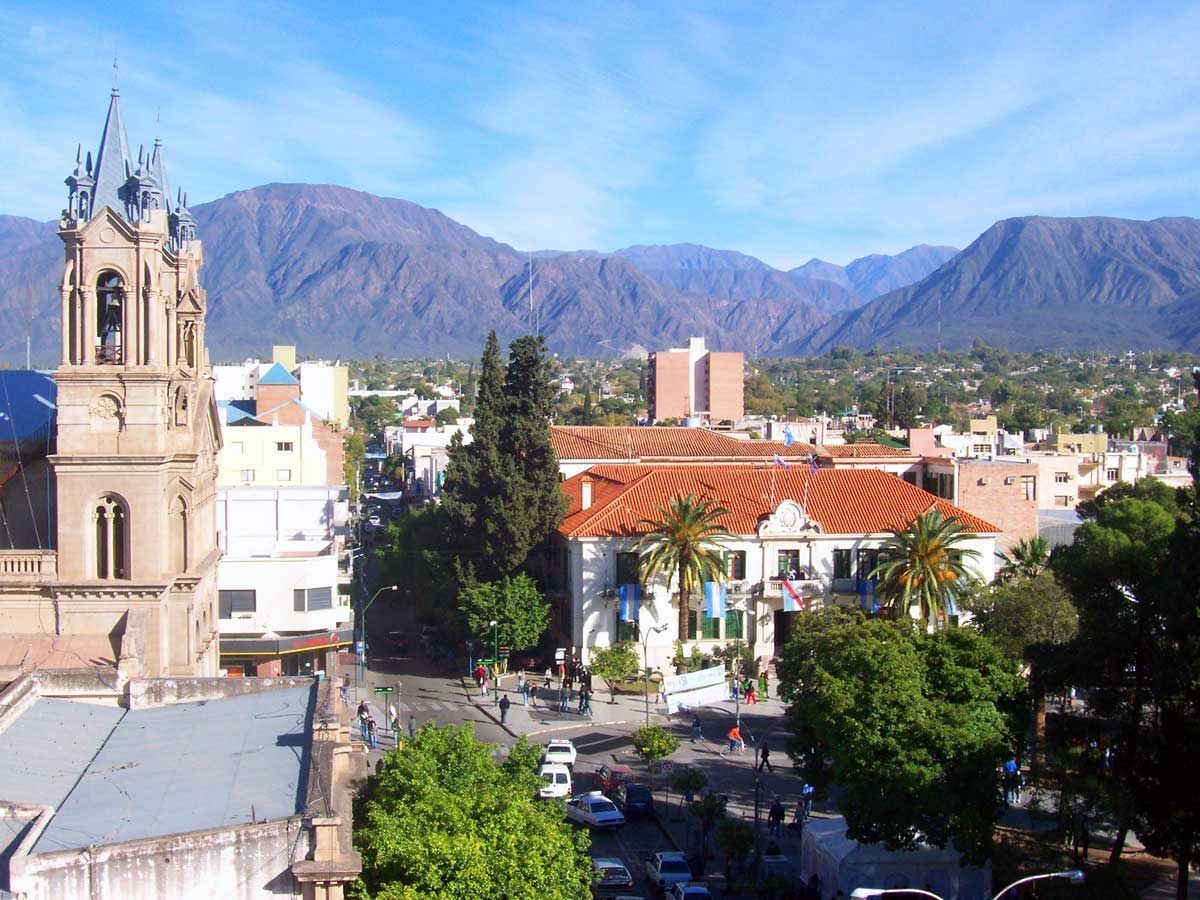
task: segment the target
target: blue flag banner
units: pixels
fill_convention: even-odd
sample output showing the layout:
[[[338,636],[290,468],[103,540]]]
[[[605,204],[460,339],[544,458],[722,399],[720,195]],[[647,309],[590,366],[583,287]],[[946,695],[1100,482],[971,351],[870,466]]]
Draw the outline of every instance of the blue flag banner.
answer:
[[[773,464],[778,467],[786,468],[790,468],[790,464],[783,460],[784,459],[777,454],[774,454],[773,459]]]
[[[727,590],[725,584],[718,582],[704,582],[704,591],[706,615],[710,618],[723,618],[726,613]]]
[[[636,584],[623,584],[618,587],[619,599],[619,617],[621,621],[640,621],[641,594],[641,586]]]
[[[951,616],[958,615],[958,611],[956,606],[952,597],[946,596],[946,610],[947,616]]]
[[[809,454],[808,460],[811,472],[815,476],[819,470],[818,457],[814,454]]]
[[[785,426],[783,432],[783,440],[785,447],[791,447],[795,440],[794,436],[789,426]]]

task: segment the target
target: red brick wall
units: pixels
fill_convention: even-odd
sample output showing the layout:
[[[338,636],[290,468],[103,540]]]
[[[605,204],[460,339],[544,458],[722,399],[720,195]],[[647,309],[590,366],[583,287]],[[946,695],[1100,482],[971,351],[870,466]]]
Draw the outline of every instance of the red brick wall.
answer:
[[[1028,539],[1038,535],[1038,499],[1024,500],[1022,476],[1032,476],[1036,489],[1038,466],[1024,463],[979,462],[961,461],[958,470],[958,506],[1002,528],[998,541],[1001,549],[1008,550],[1023,538]],[[1012,484],[1004,483],[1011,477]]]
[[[689,405],[690,396],[689,357],[686,351],[660,351],[650,355],[650,367],[648,384],[650,418],[656,422],[671,418],[682,420],[690,414]]]
[[[740,352],[718,352],[710,351],[707,355],[709,401],[708,408],[712,422],[727,420],[737,421],[744,416],[744,354]]]

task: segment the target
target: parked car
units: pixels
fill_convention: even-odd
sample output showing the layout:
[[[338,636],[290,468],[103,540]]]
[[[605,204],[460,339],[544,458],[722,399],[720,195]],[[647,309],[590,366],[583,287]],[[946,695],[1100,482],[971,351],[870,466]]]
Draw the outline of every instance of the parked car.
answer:
[[[668,895],[671,900],[712,900],[712,895],[706,885],[698,882],[687,883],[677,882],[672,886]]]
[[[598,791],[574,796],[566,805],[566,816],[569,821],[591,828],[611,828],[620,827],[625,824],[625,818],[613,802]]]
[[[572,790],[572,782],[570,770],[564,765],[557,763],[546,763],[539,769],[539,776],[543,781],[543,785],[539,790],[538,797],[544,799],[563,798],[571,796]]]
[[[547,744],[542,757],[542,763],[558,763],[568,766],[573,766],[577,757],[577,752],[572,742],[566,739],[552,739]]]
[[[629,766],[616,764],[617,765],[602,765],[595,773],[594,777],[596,789],[600,790],[611,797],[618,785],[624,782],[633,780],[634,776],[633,770]]]
[[[692,881],[692,873],[689,865],[683,853],[676,851],[660,851],[647,858],[647,875],[660,894],[664,893],[677,883],[684,883]]]
[[[594,862],[593,895],[597,897],[612,897],[624,891],[633,890],[633,878],[628,868],[623,861],[617,858],[595,858]]]
[[[637,783],[628,782],[618,784],[612,795],[614,802],[627,818],[651,816],[654,814],[654,800],[651,791],[644,785]]]
[[[407,632],[403,631],[389,631],[387,634],[387,641],[396,651],[399,655],[407,655],[411,648],[411,639]]]

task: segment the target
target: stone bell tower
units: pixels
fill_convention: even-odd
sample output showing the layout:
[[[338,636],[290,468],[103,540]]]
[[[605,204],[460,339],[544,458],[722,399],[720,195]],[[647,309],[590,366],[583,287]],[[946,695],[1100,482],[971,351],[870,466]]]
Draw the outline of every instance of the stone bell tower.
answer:
[[[97,154],[77,152],[75,169],[66,181],[70,195],[58,227],[66,249],[63,274],[61,363],[55,374],[58,409],[55,468],[59,598],[64,630],[84,633],[123,628],[121,665],[149,675],[216,675],[218,658],[215,513],[216,455],[221,441],[204,338],[205,293],[197,279],[204,255],[182,193],[172,210],[161,141],[133,156],[127,142],[117,89],[113,90]]]

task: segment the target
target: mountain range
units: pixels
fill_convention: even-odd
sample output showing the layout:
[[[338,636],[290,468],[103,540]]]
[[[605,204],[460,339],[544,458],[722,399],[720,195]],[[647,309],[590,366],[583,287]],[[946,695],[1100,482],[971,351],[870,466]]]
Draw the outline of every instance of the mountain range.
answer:
[[[1182,218],[1153,220],[1020,218],[997,223],[959,254],[954,248],[922,245],[893,256],[869,255],[844,267],[816,259],[786,272],[742,253],[690,244],[628,247],[611,253],[540,251],[530,255],[479,234],[433,209],[330,185],[272,184],[232,194],[192,209],[204,244],[210,354],[217,361],[264,354],[272,343],[296,343],[301,353],[346,357],[477,355],[490,328],[504,340],[538,329],[554,351],[566,355],[620,355],[678,345],[703,334],[711,347],[764,355],[819,352],[836,345],[935,347],[939,308],[945,347],[967,346],[977,336],[1018,349],[1061,347],[1197,347],[1200,340],[1200,221]],[[52,363],[57,356],[62,249],[53,224],[0,215],[0,360],[23,361],[28,333],[35,362]]]

